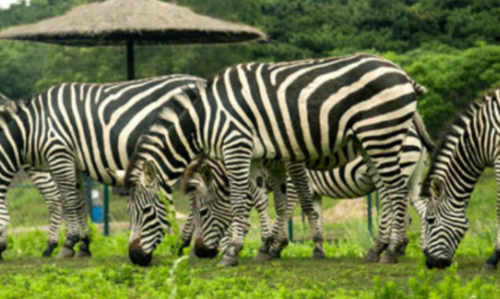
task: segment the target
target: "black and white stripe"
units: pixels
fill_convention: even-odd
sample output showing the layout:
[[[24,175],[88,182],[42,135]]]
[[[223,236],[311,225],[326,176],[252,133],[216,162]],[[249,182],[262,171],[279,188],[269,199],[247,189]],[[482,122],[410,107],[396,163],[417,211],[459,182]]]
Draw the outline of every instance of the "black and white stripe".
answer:
[[[356,139],[377,171],[390,197],[394,212],[393,231],[388,251],[393,255],[403,243],[407,189],[398,164],[401,146],[410,126],[416,107],[416,97],[422,90],[405,72],[392,63],[374,55],[359,54],[344,57],[279,63],[256,63],[240,64],[222,71],[201,93],[199,97],[177,97],[178,108],[190,107],[186,113],[179,113],[176,108],[167,109],[160,114],[158,122],[141,141],[127,174],[127,183],[136,190],[147,181],[153,180],[162,185],[167,197],[171,198],[172,186],[194,157],[203,151],[212,158],[223,160],[229,177],[234,216],[231,243],[222,260],[220,265],[233,265],[237,263],[236,254],[242,247],[245,226],[249,215],[246,206],[249,187],[249,171],[252,160],[275,160],[290,176],[299,195],[301,204],[311,224],[314,237],[322,238],[317,226],[317,218],[309,192],[304,164],[313,169],[329,169],[343,165],[334,159],[335,155],[349,140]],[[146,240],[144,236],[154,234],[150,229],[144,234],[148,221],[144,220],[137,228],[132,224],[136,239],[131,241],[133,262],[150,259],[152,245],[158,240]],[[131,213],[142,213],[143,206],[138,205],[146,195],[142,192],[133,192],[131,199]],[[142,167],[148,164],[154,165],[158,172],[152,177],[144,174]],[[286,184],[286,175],[282,175],[278,185]],[[148,214],[152,222],[154,214]],[[387,262],[393,262],[394,258],[390,257]]]
[[[426,209],[425,236],[425,251],[427,259],[427,266],[431,268],[435,267],[442,268],[449,266],[456,250],[468,227],[468,221],[466,215],[466,209],[475,184],[486,167],[495,167],[498,183],[500,183],[500,149],[499,145],[500,97],[500,88],[479,100],[471,104],[466,110],[457,117],[440,143],[434,157],[422,191],[422,195],[429,198]],[[496,267],[500,258],[500,229],[499,231],[494,253],[485,264],[485,268],[491,269]],[[500,209],[498,209],[498,221],[500,227]],[[497,208],[500,208],[500,201]]]
[[[43,257],[50,257],[53,251],[58,245],[58,237],[63,215],[63,210],[61,197],[56,185],[50,173],[46,172],[38,172],[31,169],[25,169],[29,175],[34,184],[39,190],[47,205],[49,212],[49,235],[47,247],[42,254]],[[0,93],[0,117],[3,121],[0,124],[0,129],[2,130],[6,129],[8,123],[16,116],[20,109],[17,107],[16,102],[9,99]],[[88,236],[84,234],[89,231],[82,228],[82,240],[89,240]],[[89,247],[84,242],[80,250],[81,254],[86,253],[85,249]],[[83,217],[87,218],[87,213],[85,209]]]
[[[189,195],[192,207],[188,222],[183,229],[183,240],[186,246],[190,243],[192,233],[196,230],[198,235],[195,241],[195,250],[198,257],[214,256],[217,248],[225,248],[232,232],[227,229],[232,220],[231,205],[229,198],[229,188],[223,163],[206,158],[206,168],[200,172],[211,172],[210,179],[204,179],[198,171],[186,171],[182,179],[191,182]],[[333,170],[325,171],[308,170],[309,185],[314,199],[319,203],[323,196],[338,199],[346,199],[357,198],[369,194],[378,188],[383,207],[382,216],[377,242],[366,257],[370,261],[378,261],[379,254],[386,248],[389,242],[390,230],[389,226],[392,215],[391,205],[386,192],[382,188],[380,179],[374,170],[369,167],[355,150],[353,153],[346,153],[347,156],[353,155],[358,157],[344,166]],[[427,150],[432,150],[434,145],[423,126],[420,117],[416,117],[416,121],[423,130],[420,137],[415,126],[411,127],[408,136],[403,144],[400,164],[402,172],[409,187],[409,200],[422,218],[424,203],[418,199],[423,172],[427,155]],[[267,197],[255,192],[247,206],[256,208],[261,220],[263,245],[260,251],[264,253],[269,253],[269,248],[266,243],[269,239],[269,229],[267,207]],[[297,202],[293,189],[290,185],[288,190],[289,201],[285,203],[287,211],[287,218],[291,217]],[[324,257],[323,247],[316,247],[313,257],[318,258]],[[261,182],[267,178],[265,174],[256,178],[256,184],[265,190]],[[321,216],[321,205],[317,203],[316,210]],[[281,240],[286,244],[288,240]]]
[[[72,247],[80,238],[79,228],[87,219],[82,219],[80,211],[85,208],[86,201],[79,198],[81,184],[80,173],[87,173],[94,180],[111,185],[119,185],[123,182],[117,172],[127,167],[132,153],[139,137],[153,122],[160,108],[168,103],[172,96],[203,83],[202,79],[186,75],[173,75],[162,77],[110,84],[63,84],[51,88],[47,91],[18,106],[17,114],[10,122],[3,120],[6,127],[0,134],[0,246],[3,252],[6,246],[6,233],[9,217],[5,203],[5,194],[14,174],[20,169],[28,167],[32,170],[50,172],[62,195],[63,205],[67,223],[67,241],[61,253],[65,256],[74,254]],[[158,220],[159,224],[164,230],[168,225],[164,215],[160,214]]]

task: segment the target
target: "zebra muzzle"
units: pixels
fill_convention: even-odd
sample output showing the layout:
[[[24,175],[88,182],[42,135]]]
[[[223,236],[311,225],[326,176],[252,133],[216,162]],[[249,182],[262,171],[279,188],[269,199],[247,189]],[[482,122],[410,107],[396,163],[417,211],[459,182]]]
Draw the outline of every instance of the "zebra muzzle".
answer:
[[[443,269],[449,267],[451,264],[451,259],[440,258],[436,258],[430,255],[427,252],[425,253],[426,257],[426,265],[428,269],[438,268],[439,269]]]
[[[196,238],[195,240],[195,244],[194,248],[196,256],[200,258],[213,258],[217,256],[218,252],[219,252],[217,247],[213,248],[208,248],[210,247],[206,246],[202,238]]]
[[[135,239],[135,240],[129,243],[129,257],[132,262],[133,263],[140,266],[148,266],[150,263],[152,259],[152,253],[145,253],[142,248],[139,239]]]

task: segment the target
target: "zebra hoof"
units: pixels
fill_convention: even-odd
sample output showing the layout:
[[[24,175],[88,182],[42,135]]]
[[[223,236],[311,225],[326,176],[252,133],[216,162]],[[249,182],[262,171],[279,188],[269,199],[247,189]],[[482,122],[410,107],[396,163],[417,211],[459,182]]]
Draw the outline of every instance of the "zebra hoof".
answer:
[[[65,245],[66,246],[63,246],[59,252],[58,256],[56,257],[59,259],[71,258],[74,257],[75,253],[74,249],[70,248]]]
[[[316,259],[324,259],[325,257],[325,256],[324,252],[319,250],[315,249],[313,253],[313,257],[311,258]]]
[[[375,263],[379,262],[380,258],[379,254],[370,249],[363,260],[367,263]]]
[[[397,254],[393,253],[389,253],[387,250],[381,258],[379,262],[379,263],[384,264],[394,264],[398,263],[398,261]]]
[[[76,254],[76,257],[79,258],[85,258],[92,257],[92,255],[90,251],[88,250],[84,250],[80,249]]]
[[[50,250],[46,249],[42,254],[42,258],[50,258],[52,254],[52,250]]]
[[[269,254],[271,259],[281,259],[281,251],[276,251],[270,250]]]
[[[402,245],[400,247],[396,253],[398,257],[401,257],[405,255],[405,253],[406,249],[409,244],[410,241],[408,237],[404,237]]]
[[[268,253],[260,252],[260,250],[256,256],[255,256],[253,260],[256,261],[268,261],[272,259],[272,256]]]
[[[217,267],[230,267],[237,266],[238,264],[237,258],[232,256],[223,256],[222,258],[217,265]]]
[[[496,271],[497,269],[496,265],[491,264],[487,262],[486,262],[483,267],[483,271],[485,272]]]
[[[47,246],[47,247],[42,254],[43,259],[44,258],[48,258],[51,257],[54,250],[58,245],[58,243],[56,242],[49,242]]]

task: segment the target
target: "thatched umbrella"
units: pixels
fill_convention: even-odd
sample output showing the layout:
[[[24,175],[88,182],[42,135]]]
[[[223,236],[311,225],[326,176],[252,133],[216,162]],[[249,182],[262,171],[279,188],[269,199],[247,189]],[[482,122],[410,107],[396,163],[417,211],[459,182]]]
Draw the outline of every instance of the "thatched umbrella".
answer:
[[[233,43],[252,40],[265,40],[267,36],[259,30],[250,26],[232,23],[196,14],[189,9],[174,4],[153,0],[109,0],[104,2],[100,2],[77,6],[64,15],[41,21],[35,24],[16,27],[3,31],[0,35],[0,39],[24,40],[75,46],[127,45],[127,59],[128,79],[134,79],[134,44],[142,45],[165,44],[194,44],[217,43]]]

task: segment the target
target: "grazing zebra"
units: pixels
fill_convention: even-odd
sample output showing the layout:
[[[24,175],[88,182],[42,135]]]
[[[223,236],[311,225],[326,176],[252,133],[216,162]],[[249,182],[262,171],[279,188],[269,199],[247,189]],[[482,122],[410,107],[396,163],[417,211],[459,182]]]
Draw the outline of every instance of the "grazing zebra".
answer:
[[[377,171],[390,197],[394,212],[390,245],[382,262],[396,262],[396,253],[403,242],[407,190],[398,163],[401,146],[410,126],[416,107],[416,96],[423,91],[405,72],[392,63],[374,55],[357,54],[349,56],[279,63],[255,63],[241,64],[228,68],[214,78],[210,84],[197,95],[176,97],[179,108],[190,107],[184,114],[174,107],[162,110],[154,127],[140,140],[124,181],[131,189],[130,207],[131,231],[129,254],[133,262],[143,265],[151,262],[152,252],[164,235],[161,224],[163,216],[158,208],[157,191],[162,190],[170,200],[173,185],[191,161],[202,152],[213,158],[224,160],[231,188],[231,199],[234,214],[232,240],[219,265],[225,266],[237,264],[236,256],[243,246],[244,230],[250,213],[245,203],[249,188],[249,170],[252,161],[276,161],[275,174],[277,190],[272,190],[276,196],[286,184],[286,173],[290,176],[312,228],[315,240],[321,239],[317,224],[317,217],[309,193],[305,166],[314,169],[330,169],[344,164],[348,161],[336,161],[332,158],[350,139],[355,139]],[[284,215],[277,215],[281,219],[285,219]]]
[[[228,178],[223,163],[205,156],[202,156],[189,165],[184,174],[182,180],[181,191],[189,195],[191,210],[187,221],[182,230],[182,244],[179,252],[180,256],[184,247],[189,247],[193,235],[195,234],[195,244],[194,251],[196,256],[201,257],[214,258],[218,253],[219,241],[223,235],[228,235],[228,227],[232,219],[232,213],[230,201],[230,191]],[[271,228],[267,209],[268,203],[264,172],[254,174],[256,183],[250,181],[250,192],[252,201],[247,204],[251,210],[254,206],[258,213],[263,244],[270,245],[271,237]],[[249,222],[246,229],[250,227]]]
[[[182,233],[183,247],[188,247],[196,226],[198,232],[194,247],[197,257],[214,257],[218,252],[217,248],[225,248],[232,232],[227,229],[232,220],[231,205],[229,198],[229,186],[224,167],[221,162],[206,159],[205,171],[191,170],[192,167],[201,168],[197,165],[190,165],[183,177],[183,182],[189,184],[188,192],[191,203],[191,213]],[[357,198],[368,194],[374,191],[376,186],[380,186],[380,180],[374,171],[368,167],[359,155],[355,160],[342,167],[327,171],[320,171],[308,170],[309,185],[316,203],[320,203],[321,196],[340,199]],[[416,113],[414,121],[421,132],[417,133],[416,125],[412,126],[403,145],[401,159],[399,163],[408,183],[410,200],[423,220],[423,212],[424,203],[418,198],[424,165],[427,157],[427,150],[432,151],[434,145],[427,133],[420,117]],[[391,216],[391,208],[387,195],[383,189],[379,187],[383,208],[382,218],[376,244],[372,247],[366,257],[366,261],[372,262],[378,261],[379,255],[387,246],[389,239],[389,225]],[[262,236],[263,245],[256,259],[265,259],[269,251],[267,244],[269,236],[267,208],[267,197],[256,193],[247,205],[251,207],[255,206],[260,217],[263,235]],[[287,204],[287,218],[290,218],[297,202],[290,199]],[[315,248],[313,258],[324,258],[323,248]],[[259,176],[256,183],[262,188],[262,180]],[[211,170],[211,175],[200,175]],[[288,195],[294,198],[290,193],[293,189],[289,188]],[[320,204],[315,208],[320,211]]]
[[[471,104],[463,113],[459,114],[439,144],[431,163],[431,167],[425,180],[422,190],[422,196],[429,198],[426,209],[425,234],[425,250],[427,268],[443,268],[450,265],[454,254],[460,242],[468,228],[468,221],[466,215],[466,209],[475,184],[486,167],[495,167],[497,178],[500,187],[500,146],[499,129],[500,111],[500,88]],[[494,252],[484,265],[484,269],[495,269],[500,259],[500,197],[499,199],[497,216],[499,228]]]
[[[118,185],[122,183],[116,175],[116,171],[126,168],[139,136],[149,128],[161,107],[168,104],[172,96],[182,91],[197,88],[197,84],[204,84],[203,80],[196,77],[185,75],[174,75],[162,77],[109,84],[63,84],[51,88],[47,91],[20,105],[16,114],[9,123],[3,119],[5,126],[0,135],[0,253],[6,249],[6,231],[9,220],[5,199],[7,189],[14,175],[19,169],[28,167],[33,170],[50,172],[62,196],[64,212],[68,224],[66,242],[60,253],[60,257],[74,256],[73,246],[80,238],[79,227],[86,224],[86,219],[82,219],[82,210],[85,209],[86,201],[80,198],[79,189],[82,185],[80,174],[86,172],[92,179],[111,185]]]

